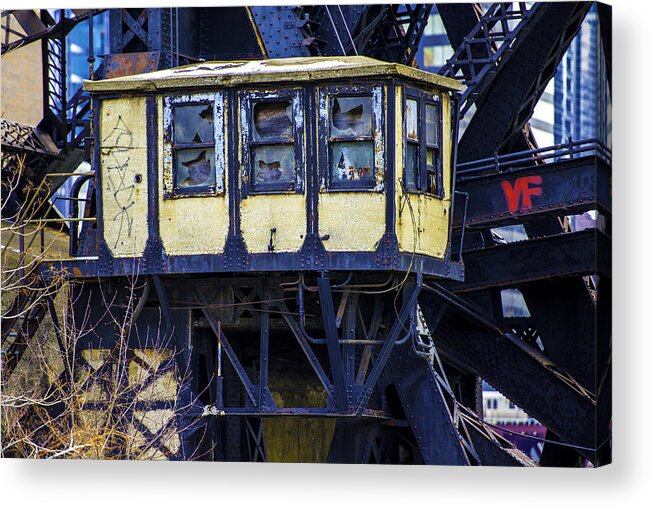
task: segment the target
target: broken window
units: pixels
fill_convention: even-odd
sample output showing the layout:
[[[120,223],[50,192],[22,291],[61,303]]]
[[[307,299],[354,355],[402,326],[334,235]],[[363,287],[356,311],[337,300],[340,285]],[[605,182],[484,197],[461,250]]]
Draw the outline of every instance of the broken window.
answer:
[[[442,162],[441,158],[440,141],[441,130],[440,125],[441,119],[439,98],[409,90],[404,103],[404,154],[403,185],[410,191],[420,191],[442,198],[443,193]]]
[[[442,159],[440,155],[440,124],[441,120],[440,107],[440,102],[438,101],[431,103],[426,103],[425,109],[426,127],[426,191],[438,197],[442,198],[444,194],[443,189],[443,176]]]
[[[372,137],[372,101],[370,96],[362,96],[360,97],[334,97],[332,100],[331,131],[330,133],[332,137]]]
[[[290,190],[294,184],[296,166],[294,152],[294,140],[292,103],[289,99],[280,101],[265,101],[253,102],[252,109],[253,120],[251,142],[251,154],[253,185],[254,190]]]
[[[407,99],[405,102],[405,125],[406,147],[405,160],[403,176],[403,185],[410,190],[415,190],[419,188],[420,145],[419,147],[420,131],[420,126],[418,120],[418,101],[414,99]]]
[[[214,124],[214,109],[213,102],[175,104],[172,109],[172,131],[171,154],[173,162],[173,184],[174,194],[214,192],[216,184]]]
[[[373,124],[373,99],[372,95],[342,96],[330,97],[329,143],[330,167],[330,179],[333,187],[359,187],[364,188],[375,187],[375,158]]]
[[[296,140],[302,130],[297,128],[295,115],[300,111],[298,93],[291,90],[260,93],[252,92],[245,95],[242,113],[242,123],[247,126],[242,133],[245,150],[245,168],[246,176],[244,180],[248,182],[247,188],[254,192],[292,191],[298,189],[300,180],[300,150],[296,150],[301,144]]]

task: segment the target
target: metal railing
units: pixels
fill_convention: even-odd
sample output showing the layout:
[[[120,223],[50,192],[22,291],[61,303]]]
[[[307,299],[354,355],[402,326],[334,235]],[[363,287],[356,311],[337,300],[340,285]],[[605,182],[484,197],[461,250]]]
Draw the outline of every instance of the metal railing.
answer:
[[[45,238],[45,224],[69,224],[69,247],[68,252],[70,257],[77,257],[78,241],[78,228],[80,223],[97,221],[97,217],[79,217],[75,216],[52,218],[27,218],[27,214],[33,216],[39,212],[45,201],[37,202],[38,196],[43,194],[43,188],[49,178],[68,177],[79,177],[74,186],[73,196],[69,199],[73,201],[72,214],[79,214],[78,201],[84,201],[88,206],[91,198],[90,194],[84,199],[77,198],[83,184],[95,175],[95,171],[65,173],[48,173],[34,192],[15,221],[15,225],[10,228],[9,237],[3,248],[8,248],[17,234],[19,238],[19,269],[23,278],[26,256],[37,236],[40,238],[39,257],[43,257],[46,251]],[[54,203],[57,199],[49,200],[49,204],[42,216],[47,216],[53,208]],[[25,227],[30,225],[35,226],[36,231],[26,232]],[[27,245],[25,239],[27,235],[32,235],[31,239]]]
[[[598,139],[592,138],[576,141],[571,138],[566,143],[530,150],[501,155],[496,154],[492,157],[471,161],[457,165],[457,176],[461,177],[476,176],[494,173],[499,173],[533,166],[542,164],[550,160],[554,162],[564,160],[596,155],[610,165],[612,154],[610,149]]]

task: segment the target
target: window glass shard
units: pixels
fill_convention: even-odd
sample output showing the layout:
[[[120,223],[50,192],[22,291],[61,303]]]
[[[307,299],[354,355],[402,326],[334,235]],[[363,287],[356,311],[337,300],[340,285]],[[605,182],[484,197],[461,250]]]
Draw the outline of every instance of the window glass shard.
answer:
[[[334,181],[347,181],[352,182],[357,181],[374,180],[374,151],[372,142],[334,142],[332,145],[332,176]]]
[[[273,139],[283,139],[289,141],[293,140],[293,126],[292,105],[290,100],[271,102],[267,101],[254,103],[253,108],[253,139],[256,141],[261,141]]]
[[[370,96],[359,96],[357,97],[337,97],[332,99],[331,108],[330,135],[336,137],[349,137],[372,136],[372,101]]]
[[[426,104],[426,120],[427,144],[431,146],[438,146],[438,138],[439,134],[438,129],[438,109],[435,105],[431,104]]]
[[[440,184],[441,186],[438,162],[438,150],[431,148],[427,148],[426,155],[427,181],[427,192],[438,196],[440,192]]]
[[[406,109],[405,114],[406,120],[405,124],[406,130],[406,135],[407,139],[416,141],[419,139],[418,116],[418,105],[417,101],[409,98],[406,102]]]
[[[215,171],[214,150],[210,149],[185,149],[176,151],[176,176],[175,183],[177,188],[191,188],[206,187],[215,185]]]
[[[174,143],[179,144],[202,143],[212,143],[214,138],[213,131],[213,104],[194,105],[178,105],[174,107]]]
[[[404,183],[408,189],[416,189],[417,187],[419,163],[419,146],[415,143],[407,143],[406,156],[404,174]]]
[[[294,145],[266,145],[252,147],[252,159],[254,175],[254,184],[256,188],[282,183],[293,182],[295,178],[295,171],[296,169],[294,149]]]

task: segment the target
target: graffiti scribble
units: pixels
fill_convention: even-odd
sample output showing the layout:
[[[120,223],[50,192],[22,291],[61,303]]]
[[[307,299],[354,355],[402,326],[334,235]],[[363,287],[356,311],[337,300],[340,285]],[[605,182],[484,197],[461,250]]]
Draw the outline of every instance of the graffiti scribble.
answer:
[[[116,223],[119,219],[119,227],[113,247],[116,248],[124,233],[129,239],[132,233],[133,217],[130,209],[136,204],[133,199],[135,184],[127,178],[130,159],[129,152],[133,146],[133,134],[120,115],[113,128],[102,141],[101,152],[102,156],[110,158],[104,166],[105,172],[106,190],[111,193],[119,211],[112,219]]]

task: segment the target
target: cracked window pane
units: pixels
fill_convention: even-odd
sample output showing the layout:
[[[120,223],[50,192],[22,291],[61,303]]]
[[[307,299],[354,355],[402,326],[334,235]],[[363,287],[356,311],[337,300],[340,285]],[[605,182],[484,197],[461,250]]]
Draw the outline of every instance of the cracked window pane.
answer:
[[[438,146],[438,109],[435,105],[429,104],[426,107],[426,124],[427,140],[427,144],[433,146]]]
[[[210,143],[214,141],[213,128],[213,108],[212,104],[202,104],[200,105],[186,105],[174,107],[174,143],[179,144],[202,143]]]
[[[332,179],[335,181],[353,181],[374,180],[374,151],[372,142],[334,142],[332,145]]]
[[[361,97],[337,97],[332,99],[331,107],[330,134],[335,137],[346,137],[372,136],[372,100],[370,96],[365,96]]]
[[[419,161],[419,148],[417,144],[408,142],[407,144],[404,177],[404,183],[407,188],[413,189],[417,188]]]
[[[440,186],[440,178],[438,160],[438,150],[431,148],[427,148],[426,155],[427,179],[427,192],[432,194],[439,195],[441,189]]]
[[[254,183],[256,187],[281,183],[293,182],[295,178],[295,157],[293,145],[268,145],[252,147],[252,159],[254,175]]]
[[[253,105],[253,137],[254,141],[263,141],[273,139],[293,140],[293,127],[292,104],[288,99],[283,101],[266,102],[258,102]]]
[[[417,141],[419,139],[418,116],[418,105],[417,101],[409,98],[406,102],[406,120],[405,124],[406,130],[406,135],[407,139],[413,140]]]
[[[210,149],[186,149],[182,150],[177,150],[175,154],[176,158],[176,175],[175,184],[177,188],[192,188],[205,187],[215,185],[216,178],[215,173],[214,151]]]

